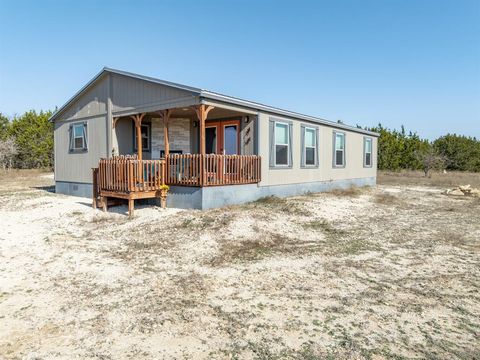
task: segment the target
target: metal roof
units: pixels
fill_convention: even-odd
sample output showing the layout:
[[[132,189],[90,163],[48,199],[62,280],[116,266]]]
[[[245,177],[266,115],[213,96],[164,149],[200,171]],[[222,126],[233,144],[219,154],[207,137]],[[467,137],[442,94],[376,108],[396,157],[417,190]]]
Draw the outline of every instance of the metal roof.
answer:
[[[203,99],[207,99],[245,107],[283,116],[308,121],[341,129],[348,130],[374,136],[379,136],[378,133],[366,130],[353,126],[299,113],[278,108],[255,102],[234,97],[199,88],[176,83],[124,71],[105,67],[74,95],[60,108],[50,117],[49,121],[54,121],[57,116],[64,110],[79,96],[83,93],[103,75],[106,73],[112,73],[134,78],[191,92]]]

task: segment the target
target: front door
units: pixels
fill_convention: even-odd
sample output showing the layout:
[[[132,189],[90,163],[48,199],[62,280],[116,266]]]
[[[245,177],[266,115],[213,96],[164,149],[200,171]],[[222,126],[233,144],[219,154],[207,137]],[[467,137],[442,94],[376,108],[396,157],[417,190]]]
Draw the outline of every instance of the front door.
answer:
[[[206,154],[218,154],[235,155],[240,153],[240,120],[212,120],[206,121],[205,134]]]

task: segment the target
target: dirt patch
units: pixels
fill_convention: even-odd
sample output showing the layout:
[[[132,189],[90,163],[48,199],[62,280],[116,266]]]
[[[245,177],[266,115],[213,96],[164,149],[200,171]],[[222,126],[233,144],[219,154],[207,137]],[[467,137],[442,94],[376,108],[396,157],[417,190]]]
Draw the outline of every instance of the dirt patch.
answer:
[[[51,194],[52,177],[41,172],[19,172],[0,185],[0,272],[0,357],[8,359],[25,358],[72,358],[284,359],[479,358],[480,352],[477,339],[480,333],[480,201],[470,197],[459,198],[443,196],[440,188],[416,184],[381,185],[376,189],[355,189],[287,198],[266,198],[250,204],[207,211],[164,210],[147,206],[137,208],[133,219],[127,218],[125,206],[105,214],[90,208],[89,200]]]

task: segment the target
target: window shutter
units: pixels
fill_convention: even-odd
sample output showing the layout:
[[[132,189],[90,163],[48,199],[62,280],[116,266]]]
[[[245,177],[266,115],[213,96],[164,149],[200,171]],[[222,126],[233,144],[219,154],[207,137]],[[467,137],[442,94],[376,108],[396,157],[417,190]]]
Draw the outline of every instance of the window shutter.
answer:
[[[332,167],[336,167],[336,133],[334,130],[332,133],[333,137],[332,138]]]
[[[301,167],[305,167],[306,163],[305,165],[305,126],[303,125],[301,125]]]
[[[363,166],[366,167],[367,167],[366,158],[366,148],[367,138],[364,137],[363,140]]]
[[[69,151],[73,151],[74,134],[73,133],[73,125],[69,125]]]
[[[292,149],[293,145],[293,135],[292,137],[293,131],[293,125],[291,122],[289,125],[289,155],[288,153],[289,159],[288,166],[291,167],[292,167],[293,163],[293,153]]]
[[[269,163],[270,167],[274,167],[275,165],[275,149],[274,132],[274,128],[275,124],[273,120],[269,120],[269,134],[270,144]]]
[[[316,145],[315,152],[315,166],[318,167],[319,165],[319,130],[318,127],[315,131],[315,138],[316,136],[315,145]]]
[[[87,125],[86,121],[83,125],[83,133],[84,145],[83,149],[86,150],[87,150],[88,146],[87,145]]]

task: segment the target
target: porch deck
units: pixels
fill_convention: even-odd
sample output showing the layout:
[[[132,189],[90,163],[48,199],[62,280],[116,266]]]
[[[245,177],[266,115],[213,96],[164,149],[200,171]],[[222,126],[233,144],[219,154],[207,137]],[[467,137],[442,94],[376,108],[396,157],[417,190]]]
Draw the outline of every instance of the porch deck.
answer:
[[[139,160],[135,158],[119,156],[108,159],[100,159],[98,168],[93,168],[93,204],[95,208],[100,205],[107,211],[108,198],[127,199],[129,206],[129,215],[133,216],[134,200],[148,198],[160,198],[164,205],[167,194],[168,185],[197,187],[231,185],[259,183],[261,179],[261,161],[260,156],[252,155],[185,154],[184,154],[168,154],[165,159],[155,160]]]

